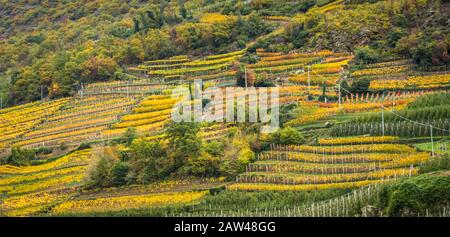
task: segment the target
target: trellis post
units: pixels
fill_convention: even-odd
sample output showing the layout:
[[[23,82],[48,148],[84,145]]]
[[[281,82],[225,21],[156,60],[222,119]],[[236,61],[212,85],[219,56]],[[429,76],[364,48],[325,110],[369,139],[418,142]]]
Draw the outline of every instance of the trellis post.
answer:
[[[384,110],[384,104],[382,104],[382,135],[384,138],[385,134],[385,125]]]
[[[431,139],[432,151],[432,157],[436,156],[435,155],[434,145],[433,132],[433,127],[430,123],[430,135]]]

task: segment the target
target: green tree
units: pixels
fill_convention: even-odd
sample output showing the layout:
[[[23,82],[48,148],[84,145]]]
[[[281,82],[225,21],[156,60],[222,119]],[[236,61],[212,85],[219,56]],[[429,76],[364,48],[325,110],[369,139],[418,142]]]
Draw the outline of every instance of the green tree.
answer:
[[[169,153],[169,157],[171,164],[171,170],[175,172],[176,171],[183,166],[187,164],[187,161],[191,158],[195,158],[200,156],[201,146],[202,142],[197,134],[199,130],[198,124],[194,123],[183,122],[179,123],[173,123],[168,126],[166,130],[167,137],[168,141]]]
[[[224,144],[220,142],[216,141],[212,141],[204,145],[204,151],[213,156],[217,156],[216,157],[223,153],[224,149]]]
[[[34,150],[24,149],[16,147],[12,147],[11,155],[6,159],[6,163],[14,165],[23,166],[27,166],[31,164],[31,161],[36,159],[36,153]]]
[[[94,82],[97,81],[107,81],[113,78],[114,74],[119,67],[116,62],[109,57],[105,56],[95,56],[83,63],[82,68],[83,69],[82,73],[82,77],[84,77],[86,81]]]
[[[155,59],[164,58],[170,56],[174,54],[174,48],[171,42],[169,34],[166,31],[158,29],[150,29],[146,35],[143,41],[144,48],[145,58],[150,59]]]
[[[167,152],[162,145],[158,142],[148,142],[142,139],[135,139],[129,148],[128,155],[129,153],[129,162],[133,173],[137,174],[138,182],[142,183],[146,183],[153,182],[166,177],[169,175],[168,170]]]
[[[118,162],[112,166],[111,173],[112,185],[115,186],[121,186],[126,184],[127,180],[126,178],[128,173],[130,169],[128,165],[126,163],[122,162]]]
[[[99,156],[98,159],[91,170],[90,171],[88,177],[88,185],[92,187],[108,187],[112,184],[111,175],[111,168],[113,167],[114,163],[113,159],[107,155],[104,154]]]
[[[126,146],[130,146],[132,143],[137,137],[137,133],[135,128],[128,128],[121,138],[120,137],[120,142],[124,143]]]
[[[180,14],[185,20],[188,16],[187,15],[187,10],[185,6],[185,0],[178,0],[178,5]]]
[[[373,49],[368,46],[364,46],[355,49],[355,61],[359,64],[363,65],[372,63],[376,63],[379,59],[379,57],[380,57],[377,51]]]
[[[287,145],[294,144],[300,144],[305,142],[305,138],[303,136],[297,129],[290,127],[286,127],[272,134],[266,143],[273,144]]]
[[[204,152],[201,156],[197,157],[190,158],[187,165],[184,170],[187,174],[190,174],[196,176],[205,177],[218,176],[220,171],[219,169],[220,165],[220,160],[218,157],[214,157]]]

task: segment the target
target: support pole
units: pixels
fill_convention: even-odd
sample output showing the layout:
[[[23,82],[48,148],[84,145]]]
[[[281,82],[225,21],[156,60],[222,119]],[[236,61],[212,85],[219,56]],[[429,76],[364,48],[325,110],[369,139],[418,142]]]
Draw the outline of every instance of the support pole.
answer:
[[[310,80],[310,70],[311,66],[308,66],[308,93],[310,93],[310,89],[311,85]]]
[[[396,97],[395,99],[396,95],[396,94],[393,88],[392,93],[392,102],[393,100],[392,107],[392,111],[395,111],[395,101]]]
[[[342,97],[341,88],[341,84],[340,83],[338,84],[339,90],[339,111],[341,109],[342,105]]]
[[[382,105],[382,135],[384,138],[385,134],[385,125],[384,110],[384,105]]]
[[[430,135],[431,139],[432,151],[432,157],[436,156],[435,155],[434,145],[433,132],[433,127],[430,123]]]
[[[247,72],[246,67],[244,67],[245,81],[245,87],[247,90],[248,84],[247,78],[248,80],[247,76]]]
[[[127,98],[129,98],[129,82],[127,79]]]
[[[82,100],[83,98],[83,93],[84,95],[83,88],[83,83],[81,83],[81,87],[80,94]]]

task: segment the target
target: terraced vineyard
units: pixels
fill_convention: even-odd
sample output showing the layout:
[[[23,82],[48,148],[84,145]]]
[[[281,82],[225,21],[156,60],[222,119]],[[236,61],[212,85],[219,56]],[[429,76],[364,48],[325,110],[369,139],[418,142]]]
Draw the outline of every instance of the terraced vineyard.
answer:
[[[96,96],[79,98],[75,98],[62,109],[53,113],[31,131],[24,134],[19,141],[14,144],[15,146],[32,147],[46,147],[57,146],[63,144],[77,144],[88,141],[103,139],[102,132],[108,129],[111,124],[118,120],[120,116],[128,112],[136,104],[136,99],[130,97],[112,96]]]
[[[257,54],[261,59],[258,63],[249,65],[249,68],[253,69],[258,75],[260,77],[266,78],[287,77],[290,82],[303,85],[321,85],[325,82],[330,85],[335,85],[340,78],[343,67],[352,59],[351,55],[336,53],[329,51],[322,51],[315,53],[292,53],[284,55],[275,53],[269,53],[258,49]]]
[[[65,213],[80,214],[84,212],[92,213],[93,212],[112,211],[129,210],[141,208],[143,206],[163,206],[169,204],[173,205],[178,204],[187,204],[198,200],[208,193],[206,192],[189,192],[185,193],[169,193],[150,195],[117,197],[109,198],[100,198],[93,200],[83,200],[66,202],[57,206],[53,209],[53,213],[57,215]]]
[[[0,211],[2,215],[13,216],[25,216],[34,214],[44,210],[60,202],[64,201],[74,194],[75,189],[84,183],[85,172],[89,163],[91,152],[90,148],[87,150],[77,151],[53,161],[48,161],[44,164],[26,167],[20,167],[8,165],[0,166],[0,192],[5,197],[0,204]]]
[[[450,85],[450,81],[449,74],[442,72],[425,72],[418,70],[414,64],[409,60],[395,60],[381,63],[369,64],[363,69],[354,71],[351,75],[357,80],[360,78],[365,78],[370,80],[370,89],[375,91],[392,90],[410,90],[414,91],[421,90],[425,90],[448,89]]]
[[[151,78],[160,78],[167,82],[175,80],[188,80],[201,79],[205,81],[213,82],[219,84],[226,85],[222,83],[227,83],[227,85],[234,85],[235,81],[234,78],[235,72],[232,68],[232,63],[239,59],[246,51],[237,51],[229,53],[207,56],[202,59],[193,60],[187,56],[178,56],[162,60],[149,61],[144,64],[137,67],[129,68],[128,71],[133,74],[140,75]]]
[[[202,128],[200,135],[203,139],[203,141],[209,142],[212,141],[219,140],[219,141],[223,139],[223,137],[227,135],[233,127],[233,125],[231,124],[215,124],[210,126]]]
[[[76,216],[91,215],[94,213],[107,216],[110,213],[125,211],[139,210],[145,208],[153,209],[169,207],[171,206],[192,205],[208,195],[208,188],[221,184],[222,181],[217,179],[194,179],[192,180],[175,180],[163,181],[145,186],[133,186],[129,187],[105,189],[100,192],[90,191],[85,192],[80,195],[72,195],[72,198],[63,200],[56,204],[52,205],[51,211],[47,215],[54,216]]]
[[[129,128],[135,128],[137,132],[144,135],[159,130],[169,121],[172,109],[175,104],[178,100],[173,99],[168,95],[154,95],[144,98],[132,111],[132,112],[120,118],[120,122],[113,124],[110,129],[107,129],[102,132],[102,136],[111,138],[120,136]]]
[[[90,84],[83,87],[83,89],[78,93],[81,95],[120,95],[125,97],[134,96],[138,97],[143,96],[150,94],[162,94],[166,93],[175,86],[167,83],[156,82],[149,79],[137,79],[135,80],[108,82]]]
[[[67,99],[58,100],[49,102],[38,102],[10,108],[8,109],[0,110],[0,122],[1,120],[0,130],[1,134],[0,139],[0,151],[1,151],[9,147],[17,141],[20,137],[28,132],[34,128],[38,124],[42,122],[45,118],[49,116],[56,111],[68,101]]]
[[[419,174],[421,166],[444,152],[419,149],[403,141],[403,135],[348,137],[348,135],[367,134],[364,129],[370,129],[370,134],[377,135],[382,130],[376,125],[371,125],[355,131],[350,128],[366,121],[377,120],[380,112],[405,111],[419,106],[416,113],[421,113],[423,104],[429,104],[429,111],[446,105],[435,105],[432,97],[442,97],[446,92],[446,86],[398,90],[381,92],[376,89],[363,93],[344,93],[339,86],[353,56],[325,51],[314,53],[295,53],[285,54],[258,50],[259,62],[248,65],[247,69],[254,71],[259,78],[271,78],[277,85],[279,107],[294,106],[296,115],[286,122],[285,126],[308,129],[311,124],[325,123],[338,117],[353,116],[359,118],[358,123],[345,122],[330,127],[332,138],[319,138],[306,144],[283,145],[271,144],[270,149],[257,154],[257,160],[246,165],[245,172],[236,175],[233,182],[208,181],[181,188],[184,185],[139,186],[110,191],[77,193],[84,188],[89,177],[87,167],[96,160],[92,158],[92,149],[77,151],[53,160],[40,160],[37,165],[26,167],[6,165],[0,167],[0,191],[3,195],[1,205],[2,215],[13,216],[45,215],[68,216],[90,215],[147,211],[156,215],[213,216],[225,215],[222,211],[218,214],[217,209],[182,211],[176,208],[181,206],[202,205],[210,196],[206,190],[223,186],[227,192],[296,192],[358,189],[369,186],[388,185],[404,178],[410,178]],[[235,82],[236,71],[224,71],[206,70],[203,65],[215,64],[220,59],[230,63],[242,55],[242,51],[228,54],[212,56],[203,60],[192,61],[186,57],[178,57],[165,60],[148,62],[140,68],[147,78],[128,81],[107,82],[85,85],[75,97],[46,102],[39,102],[2,110],[0,114],[6,123],[2,128],[2,147],[47,148],[86,143],[99,144],[120,138],[132,127],[144,141],[168,144],[167,134],[165,129],[170,122],[174,106],[180,103],[184,106],[197,104],[204,101],[197,99],[185,101],[172,97],[175,81],[170,82],[171,74],[164,75],[165,71],[187,69],[176,83],[186,84],[185,89],[190,81],[199,78],[206,80],[205,85],[220,85],[209,93],[226,95],[226,88],[221,88],[224,76]],[[198,134],[204,144],[220,144],[224,141],[232,141],[236,133],[242,135],[243,128],[235,123],[223,123],[219,122],[202,125]],[[405,67],[406,60],[372,65],[352,73],[352,78],[371,78],[372,83],[384,82],[375,71],[382,67]],[[308,216],[324,215],[320,208],[301,206],[293,209],[283,215]],[[273,209],[263,213],[253,209],[248,215],[281,215],[281,210]],[[428,113],[445,122],[436,123],[437,128],[446,129],[446,114]],[[255,103],[243,88],[236,97],[243,96],[245,103]],[[389,122],[396,120],[386,115],[385,133],[391,135]],[[403,71],[392,70],[392,77],[406,73],[413,67],[409,66]],[[228,102],[224,99],[215,112],[224,112]],[[445,144],[446,133],[435,131],[443,140],[438,144]],[[194,62],[198,63],[201,73],[190,69]],[[403,112],[408,118],[415,119],[419,115]],[[229,211],[230,216],[240,216],[244,213]],[[257,88],[257,91],[270,91],[274,88]],[[345,205],[339,215],[347,216]],[[137,69],[129,69],[130,73],[138,74]],[[320,101],[319,96],[330,100]],[[112,145],[112,150],[122,148]],[[424,130],[425,137],[429,130]]]
[[[172,216],[176,217],[209,216],[297,216],[307,217],[330,216],[448,216],[450,177],[450,111],[449,2],[436,0],[416,1],[320,0],[296,1],[199,1],[86,1],[2,1],[0,29],[0,216]]]
[[[100,150],[88,149],[74,152],[53,161],[48,161],[42,164],[28,167],[19,167],[8,165],[0,166],[0,191],[4,197],[0,203],[0,213],[4,216],[28,216],[51,211],[51,215],[68,215],[98,212],[128,210],[145,206],[154,206],[177,205],[191,203],[203,197],[208,193],[204,191],[190,192],[190,189],[195,187],[204,189],[221,182],[218,180],[168,181],[148,186],[139,186],[118,190],[112,189],[99,193],[91,192],[83,193],[80,197],[77,190],[84,185],[88,164],[92,162],[92,154]],[[179,190],[177,193],[172,190]]]
[[[352,188],[364,186],[373,183],[379,183],[407,176],[410,177],[418,173],[416,166],[431,159],[429,153],[418,152],[411,146],[393,143],[399,138],[391,137],[354,137],[350,138],[328,139],[320,140],[317,146],[302,145],[298,146],[274,146],[270,151],[260,154],[257,162],[250,164],[247,168],[247,172],[237,177],[237,183],[228,187],[233,190],[258,191],[268,190],[281,191],[310,190],[336,188]]]
[[[331,103],[323,103],[315,101],[313,102],[302,102],[302,111],[297,119],[289,121],[288,124],[294,126],[301,125],[317,121],[326,119],[339,114],[346,114],[370,112],[378,112],[385,108],[396,110],[400,110],[406,107],[407,105],[415,100],[415,94],[404,94],[402,95],[390,94],[386,97],[380,97],[379,94],[371,94],[367,93],[366,95],[357,95],[349,97],[348,96],[343,99],[341,103],[337,102]]]

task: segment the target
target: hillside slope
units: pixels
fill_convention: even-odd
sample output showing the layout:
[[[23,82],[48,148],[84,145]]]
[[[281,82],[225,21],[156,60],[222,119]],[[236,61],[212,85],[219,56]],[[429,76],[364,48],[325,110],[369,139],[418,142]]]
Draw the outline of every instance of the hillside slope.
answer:
[[[0,0],[0,216],[340,216],[448,216],[450,153],[450,64],[449,3],[445,0],[310,0],[288,1],[258,0],[102,1],[10,1]],[[173,114],[185,108],[195,108],[195,112],[202,112],[211,101],[216,115],[225,112],[231,105],[251,116],[258,109],[250,105],[265,101],[273,103],[266,116],[279,115],[279,130],[264,134],[263,126],[270,124],[261,110],[254,122],[241,122],[239,116],[234,114],[231,120],[205,121],[206,115],[198,116],[199,122],[173,122]],[[230,102],[218,96],[226,93],[228,89],[236,90],[236,97]],[[269,97],[248,95],[254,88],[257,93],[271,92]]]

